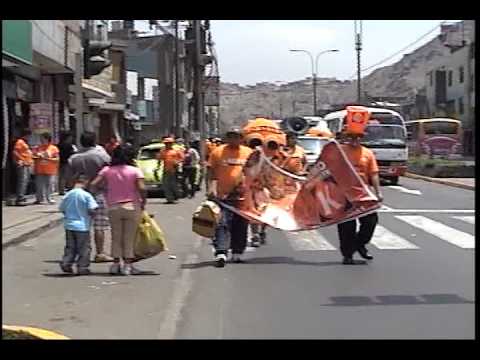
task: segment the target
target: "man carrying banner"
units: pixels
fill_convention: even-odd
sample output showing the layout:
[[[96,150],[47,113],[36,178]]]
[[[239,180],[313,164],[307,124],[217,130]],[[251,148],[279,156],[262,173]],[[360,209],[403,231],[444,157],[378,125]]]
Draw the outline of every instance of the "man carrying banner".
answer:
[[[353,265],[363,263],[353,260],[353,255],[357,250],[361,257],[367,260],[371,260],[374,258],[369,253],[365,245],[370,242],[376,226],[378,222],[378,214],[375,212],[359,218],[360,226],[358,233],[356,219],[342,223],[338,225],[338,231],[340,243],[340,248],[343,258],[343,264],[348,265]],[[371,150],[361,145],[360,140],[363,136],[362,132],[352,133],[346,127],[341,134],[342,140],[342,149],[360,177],[368,186],[372,186],[379,201],[384,201],[380,189],[379,170],[375,156]]]
[[[242,145],[242,131],[238,128],[232,128],[226,134],[226,144],[218,147],[211,153],[208,163],[208,175],[207,192],[209,198],[218,200],[221,206],[223,203],[235,207],[240,207],[243,200],[242,189],[244,175],[243,170],[246,163],[252,152],[250,148]],[[215,259],[217,267],[224,267],[227,259],[227,252],[231,246],[232,251],[232,260],[237,263],[242,262],[241,256],[246,248],[248,227],[248,220],[222,206],[222,216],[217,226],[213,243],[215,250]],[[230,236],[230,244],[227,243]]]

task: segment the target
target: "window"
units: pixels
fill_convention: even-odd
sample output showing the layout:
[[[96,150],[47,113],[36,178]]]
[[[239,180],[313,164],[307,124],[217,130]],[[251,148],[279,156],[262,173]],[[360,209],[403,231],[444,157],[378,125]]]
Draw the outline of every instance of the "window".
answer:
[[[430,87],[433,86],[433,79],[432,72],[429,72],[428,74]]]
[[[460,67],[459,68],[459,82],[462,83],[464,82],[464,67],[462,66]]]
[[[460,97],[458,100],[458,108],[459,114],[464,114],[464,108],[463,97]]]
[[[452,135],[457,134],[458,129],[458,125],[457,123],[447,122],[428,122],[424,123],[424,131],[426,135]]]
[[[450,87],[452,86],[452,82],[453,72],[450,70],[448,73],[448,86]]]

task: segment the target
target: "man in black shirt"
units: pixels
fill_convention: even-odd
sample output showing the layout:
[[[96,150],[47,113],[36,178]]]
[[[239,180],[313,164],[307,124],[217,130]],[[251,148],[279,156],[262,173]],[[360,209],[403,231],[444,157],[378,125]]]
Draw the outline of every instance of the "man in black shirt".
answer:
[[[60,159],[58,181],[58,187],[59,195],[64,195],[67,182],[68,182],[68,160],[73,154],[77,152],[77,149],[75,145],[73,145],[73,138],[72,134],[68,132],[64,132],[61,136],[61,139],[58,145],[60,155]]]

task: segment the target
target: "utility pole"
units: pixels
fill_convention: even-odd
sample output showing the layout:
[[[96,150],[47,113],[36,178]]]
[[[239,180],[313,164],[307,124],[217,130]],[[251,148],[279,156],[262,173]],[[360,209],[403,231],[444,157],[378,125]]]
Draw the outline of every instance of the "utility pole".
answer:
[[[357,26],[357,20],[355,20],[355,39],[356,43],[357,59],[357,101],[360,105],[362,100],[361,91],[361,57],[362,43],[362,39],[363,27],[362,20],[359,20],[359,26]]]
[[[175,132],[176,136],[181,136],[180,131],[180,123],[181,119],[180,112],[179,89],[179,43],[178,39],[179,37],[178,24],[179,20],[174,20],[175,28],[175,52],[174,50],[175,56],[175,92],[174,96],[175,100],[175,116],[174,120],[175,124]]]
[[[83,95],[82,88],[83,68],[82,63],[83,57],[81,52],[75,54],[75,72],[74,76],[75,86],[75,122],[76,127],[75,131],[76,133],[75,140],[77,145],[81,144],[80,143],[80,137],[83,132]]]
[[[201,33],[201,20],[193,20],[193,24],[195,37],[195,62],[194,60],[195,68],[194,86],[195,96],[195,118],[198,120],[200,133],[200,154],[202,165],[205,161],[206,157],[205,149],[206,151],[206,140],[204,114],[202,83],[203,83],[203,69],[201,47],[201,42],[202,38]]]

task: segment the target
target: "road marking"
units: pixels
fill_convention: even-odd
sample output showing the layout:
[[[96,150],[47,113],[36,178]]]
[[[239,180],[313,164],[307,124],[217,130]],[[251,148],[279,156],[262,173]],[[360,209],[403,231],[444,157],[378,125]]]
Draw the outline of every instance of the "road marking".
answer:
[[[167,307],[165,314],[166,314],[159,331],[156,338],[163,339],[174,339],[177,329],[177,325],[181,318],[181,313],[193,285],[192,274],[192,270],[187,268],[182,270],[180,278],[173,291],[173,295]],[[199,236],[195,238],[193,249],[194,253],[188,255],[186,263],[191,264],[195,263],[200,259],[196,252],[202,246],[202,238]]]
[[[475,210],[470,210],[450,209],[394,209],[390,208],[388,209],[384,209],[380,208],[377,212],[386,213],[453,213],[475,213]]]
[[[287,238],[291,245],[294,250],[299,251],[309,251],[332,250],[336,250],[336,248],[332,245],[317,231],[313,230],[308,231],[294,232],[287,233]]]
[[[475,224],[475,216],[454,216],[454,218],[458,219],[465,222],[472,224]]]
[[[420,195],[422,194],[421,191],[417,190],[413,190],[402,187],[404,186],[399,186],[393,185],[392,186],[388,186],[388,188],[394,189],[404,193],[406,193],[414,195]]]
[[[377,225],[371,241],[372,244],[379,249],[419,249],[416,245],[408,241],[402,237],[392,232],[380,225]]]
[[[396,218],[424,231],[429,233],[441,239],[459,247],[467,249],[475,249],[475,241],[474,236],[450,227],[445,225],[441,223],[430,219],[423,216],[407,215],[403,216],[396,216]]]

